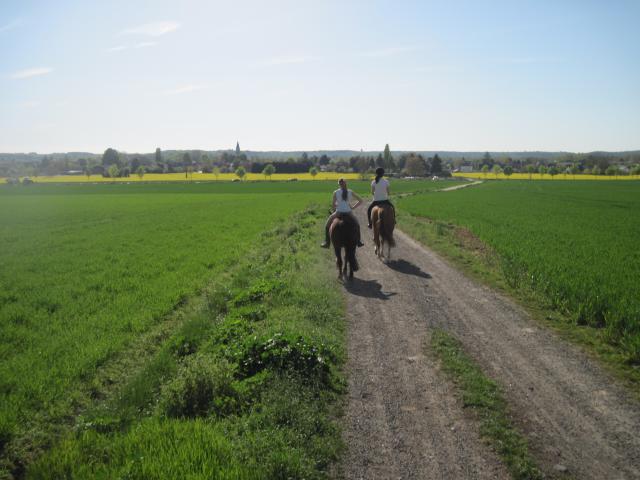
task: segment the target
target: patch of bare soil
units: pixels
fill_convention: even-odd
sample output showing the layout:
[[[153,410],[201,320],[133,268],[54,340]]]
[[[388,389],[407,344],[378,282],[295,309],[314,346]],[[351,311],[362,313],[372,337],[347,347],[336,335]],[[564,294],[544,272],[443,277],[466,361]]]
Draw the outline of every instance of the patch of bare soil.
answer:
[[[449,331],[461,341],[467,351],[504,390],[516,423],[529,439],[532,453],[550,477],[562,470],[580,479],[640,479],[640,405],[601,367],[576,347],[567,344],[532,320],[524,310],[507,298],[465,277],[434,253],[396,230],[397,248],[392,250],[392,260],[384,264],[374,256],[371,235],[364,235],[366,246],[358,250],[361,269],[351,283],[345,283],[349,327],[348,342],[348,365],[349,390],[345,434],[348,450],[342,468],[347,479],[399,478],[452,479],[475,478],[508,478],[508,474],[494,453],[481,441],[475,424],[454,398],[452,387],[424,351],[430,328],[438,327]]]

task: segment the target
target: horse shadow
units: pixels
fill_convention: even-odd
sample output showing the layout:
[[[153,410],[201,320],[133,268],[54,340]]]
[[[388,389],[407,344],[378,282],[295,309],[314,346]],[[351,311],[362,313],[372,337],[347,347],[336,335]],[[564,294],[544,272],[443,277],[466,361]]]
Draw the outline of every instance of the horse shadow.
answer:
[[[355,277],[352,279],[344,282],[345,289],[351,294],[368,298],[374,298],[383,300],[387,300],[397,294],[394,292],[390,292],[386,293],[382,291],[382,286],[377,280],[363,280]]]
[[[409,275],[413,275],[422,278],[429,279],[433,277],[428,273],[423,271],[417,266],[412,263],[402,259],[397,260],[389,260],[386,264],[392,269],[398,272],[403,273]]]

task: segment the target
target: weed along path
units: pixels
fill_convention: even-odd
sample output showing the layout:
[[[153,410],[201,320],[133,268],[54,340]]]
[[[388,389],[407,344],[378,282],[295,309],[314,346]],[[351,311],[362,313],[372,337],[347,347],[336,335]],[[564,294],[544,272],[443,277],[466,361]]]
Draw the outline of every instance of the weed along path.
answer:
[[[640,477],[640,406],[595,363],[580,351],[539,326],[519,307],[503,296],[467,278],[436,255],[401,232],[396,231],[397,245],[388,264],[374,257],[372,237],[360,210],[365,246],[358,251],[360,270],[352,282],[345,282],[348,325],[348,369],[349,387],[344,436],[347,448],[342,467],[346,479],[414,479],[510,478],[509,473],[498,456],[481,437],[473,414],[464,408],[455,387],[442,372],[429,344],[431,332],[441,328],[458,339],[468,354],[502,388],[514,426],[526,436],[531,454],[547,478],[631,479]]]

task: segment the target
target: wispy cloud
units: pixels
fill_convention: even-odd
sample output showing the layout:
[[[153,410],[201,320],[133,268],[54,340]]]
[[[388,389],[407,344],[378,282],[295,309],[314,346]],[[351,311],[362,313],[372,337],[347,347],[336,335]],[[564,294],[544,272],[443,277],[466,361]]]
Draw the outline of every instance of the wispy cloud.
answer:
[[[38,68],[33,68],[15,72],[11,76],[11,78],[16,79],[21,79],[33,77],[47,74],[53,71],[53,69],[48,67],[36,67]]]
[[[149,41],[145,42],[141,42],[135,45],[135,48],[144,48],[156,46],[158,43],[154,41]]]
[[[122,51],[128,49],[128,47],[124,45],[120,45],[116,46],[110,47],[105,50],[108,52],[115,52]]]
[[[407,52],[416,50],[418,48],[414,46],[402,46],[398,47],[390,47],[363,52],[362,51],[361,55],[367,57],[384,57],[391,56]]]
[[[558,58],[552,57],[511,57],[509,58],[505,58],[497,59],[497,63],[502,63],[518,65],[519,64],[523,65],[532,64],[560,63],[562,60]]]
[[[433,65],[429,65],[417,67],[414,70],[415,72],[420,73],[461,73],[465,70],[460,66],[446,65],[441,65],[435,64]]]
[[[256,66],[272,66],[292,64],[299,64],[317,60],[317,57],[309,56],[282,56],[280,57],[273,57],[262,60],[255,63]]]
[[[26,101],[22,103],[21,102],[21,107],[26,108],[35,108],[39,106],[40,104],[40,102],[39,101],[31,100],[30,101]]]
[[[135,35],[160,36],[177,30],[180,26],[179,22],[169,21],[149,23],[126,29],[119,33],[122,35],[127,35],[131,34]]]
[[[22,20],[16,19],[4,25],[0,25],[0,33],[10,30],[19,26],[22,24]]]
[[[188,85],[183,85],[173,89],[167,90],[162,93],[165,95],[176,95],[188,93],[207,88],[203,85],[191,84],[186,84]]]

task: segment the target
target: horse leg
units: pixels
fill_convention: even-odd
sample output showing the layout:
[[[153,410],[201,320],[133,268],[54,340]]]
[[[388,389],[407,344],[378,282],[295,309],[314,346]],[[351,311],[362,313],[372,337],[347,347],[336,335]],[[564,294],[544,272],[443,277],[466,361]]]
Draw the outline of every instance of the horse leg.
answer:
[[[349,265],[348,258],[347,247],[345,247],[345,254],[343,270],[343,274],[346,278],[347,274],[347,269],[348,263]]]
[[[336,263],[338,271],[338,279],[342,278],[342,266],[341,248],[334,245],[334,249],[336,258]]]

